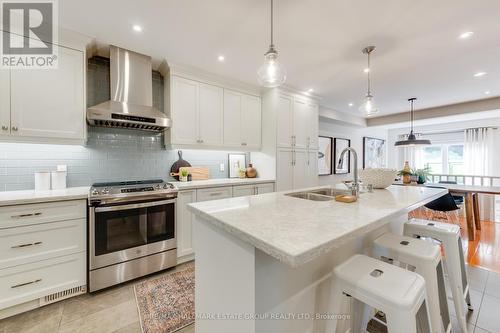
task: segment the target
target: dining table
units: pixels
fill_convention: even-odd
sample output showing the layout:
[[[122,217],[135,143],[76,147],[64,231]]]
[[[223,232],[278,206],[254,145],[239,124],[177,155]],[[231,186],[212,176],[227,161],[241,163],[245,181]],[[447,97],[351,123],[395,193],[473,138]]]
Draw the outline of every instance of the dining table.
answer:
[[[475,230],[481,230],[480,210],[479,203],[479,194],[496,195],[500,195],[500,186],[490,186],[468,185],[460,184],[438,183],[431,183],[419,184],[415,183],[405,184],[401,182],[395,182],[394,185],[417,186],[447,188],[451,195],[464,196],[464,202],[466,219],[468,238],[471,242],[476,239]]]

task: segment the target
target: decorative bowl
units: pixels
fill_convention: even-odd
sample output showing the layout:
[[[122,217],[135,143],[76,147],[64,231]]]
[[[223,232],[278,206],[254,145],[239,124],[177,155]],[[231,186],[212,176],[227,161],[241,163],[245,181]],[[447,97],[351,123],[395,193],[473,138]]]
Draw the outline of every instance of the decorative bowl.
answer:
[[[373,188],[379,189],[383,189],[393,184],[397,175],[397,170],[393,169],[381,168],[368,168],[359,170],[359,176],[364,185],[368,185],[372,184]]]

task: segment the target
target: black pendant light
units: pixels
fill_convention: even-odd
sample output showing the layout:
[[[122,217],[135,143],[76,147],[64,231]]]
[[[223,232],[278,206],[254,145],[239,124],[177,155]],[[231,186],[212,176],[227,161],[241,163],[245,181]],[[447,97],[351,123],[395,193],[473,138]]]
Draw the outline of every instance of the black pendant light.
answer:
[[[417,139],[417,137],[414,133],[413,131],[414,113],[414,101],[418,98],[411,98],[407,100],[410,102],[410,132],[407,137],[406,139],[397,141],[395,142],[395,146],[402,147],[412,146],[425,145],[430,145],[431,141],[430,140],[422,139]]]

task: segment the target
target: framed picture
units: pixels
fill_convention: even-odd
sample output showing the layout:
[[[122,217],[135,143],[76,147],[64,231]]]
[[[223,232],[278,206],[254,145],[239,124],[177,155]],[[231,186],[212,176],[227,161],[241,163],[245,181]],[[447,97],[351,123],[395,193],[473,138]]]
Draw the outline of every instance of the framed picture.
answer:
[[[332,175],[332,149],[333,137],[319,136],[319,141],[318,162],[318,175],[322,176],[323,175]]]
[[[230,178],[238,178],[239,176],[239,170],[243,168],[244,170],[246,167],[246,154],[228,154],[229,179]]]
[[[386,167],[386,153],[385,140],[376,138],[368,137],[363,137],[363,168],[382,168]]]
[[[334,141],[334,160],[333,165],[335,174],[346,174],[350,173],[350,152],[347,153],[347,159],[343,160],[341,165],[339,167],[338,163],[340,156],[341,153],[345,148],[350,147],[350,141],[349,139],[339,138],[335,138]]]

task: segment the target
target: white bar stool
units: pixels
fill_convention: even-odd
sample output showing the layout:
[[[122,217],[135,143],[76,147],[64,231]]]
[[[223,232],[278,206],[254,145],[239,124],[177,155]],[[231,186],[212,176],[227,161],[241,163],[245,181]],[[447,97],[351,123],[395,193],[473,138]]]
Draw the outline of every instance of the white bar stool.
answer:
[[[428,304],[431,322],[434,333],[447,333],[451,332],[451,322],[448,309],[443,268],[441,260],[440,246],[418,239],[387,233],[376,239],[373,243],[373,256],[384,261],[415,272],[421,275],[425,280]]]
[[[424,237],[439,241],[443,247],[447,274],[450,285],[456,313],[462,332],[467,332],[466,314],[467,310],[474,311],[470,299],[469,285],[465,266],[465,262],[460,234],[460,227],[457,225],[419,219],[410,219],[404,226],[404,235],[417,238]]]
[[[344,295],[350,296],[356,300],[383,312],[386,318],[388,333],[417,333],[426,333],[431,332],[431,323],[429,319],[429,310],[427,306],[425,286],[425,281],[420,275],[363,255],[355,255],[333,269],[330,299],[330,308],[333,315],[340,315],[343,301]],[[327,321],[327,333],[337,332],[337,319]],[[349,330],[349,332],[359,332],[359,330]],[[356,317],[360,313],[351,313]]]

